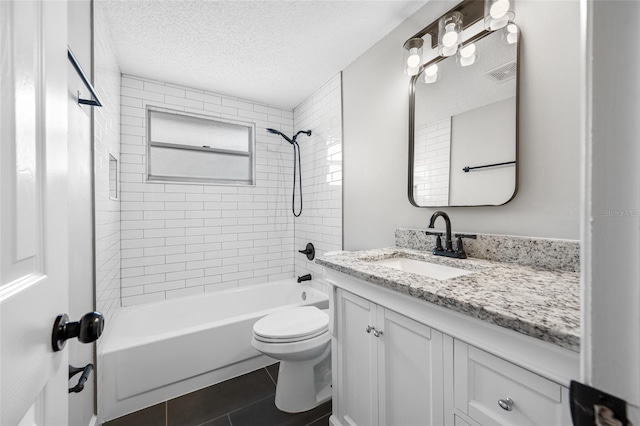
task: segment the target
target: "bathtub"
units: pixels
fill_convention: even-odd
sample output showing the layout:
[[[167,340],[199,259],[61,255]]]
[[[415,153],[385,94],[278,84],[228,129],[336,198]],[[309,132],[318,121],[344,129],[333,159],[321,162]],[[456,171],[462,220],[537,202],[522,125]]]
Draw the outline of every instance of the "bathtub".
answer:
[[[274,360],[256,351],[251,345],[252,327],[257,320],[275,311],[296,306],[314,305],[320,308],[328,308],[328,297],[313,287],[289,280],[244,287],[120,309],[107,327],[99,355],[100,382],[98,390],[99,400],[99,419],[104,422],[158,403],[237,376],[271,364]]]

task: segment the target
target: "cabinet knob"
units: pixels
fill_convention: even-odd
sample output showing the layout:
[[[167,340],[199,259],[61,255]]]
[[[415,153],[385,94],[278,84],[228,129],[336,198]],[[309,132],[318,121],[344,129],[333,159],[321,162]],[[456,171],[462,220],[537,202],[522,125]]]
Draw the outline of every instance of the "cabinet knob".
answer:
[[[383,331],[381,330],[376,330],[374,327],[373,332],[374,336],[376,337],[380,337],[383,333]]]
[[[514,402],[511,398],[507,398],[505,399],[501,399],[498,401],[498,405],[503,409],[507,411],[512,411],[513,409]]]
[[[373,329],[369,324],[366,328],[366,332],[368,333],[372,333],[371,332]]]

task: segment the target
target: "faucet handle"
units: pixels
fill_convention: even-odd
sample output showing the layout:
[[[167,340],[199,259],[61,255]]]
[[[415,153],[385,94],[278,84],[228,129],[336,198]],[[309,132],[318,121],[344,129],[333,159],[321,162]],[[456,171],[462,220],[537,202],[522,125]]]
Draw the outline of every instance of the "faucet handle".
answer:
[[[463,238],[476,239],[477,239],[477,235],[473,234],[457,234],[459,233],[453,235],[457,238],[456,244],[456,248],[455,251],[458,253],[464,253],[463,241],[462,240]]]
[[[461,238],[465,238],[476,239],[477,237],[477,235],[473,234],[465,234],[457,233],[453,236],[460,239]]]
[[[425,234],[428,235],[435,235],[436,237],[436,248],[435,246],[434,250],[442,251],[443,250],[441,236],[442,238],[443,233],[441,232],[429,231],[425,231]]]

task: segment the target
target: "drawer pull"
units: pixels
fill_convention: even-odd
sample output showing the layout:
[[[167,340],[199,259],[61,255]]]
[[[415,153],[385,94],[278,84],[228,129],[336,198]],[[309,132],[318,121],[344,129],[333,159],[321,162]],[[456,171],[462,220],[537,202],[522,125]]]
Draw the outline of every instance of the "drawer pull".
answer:
[[[513,401],[511,398],[507,398],[505,399],[501,399],[498,401],[498,405],[503,409],[507,411],[512,411],[513,409],[514,402]]]
[[[368,333],[372,333],[370,332],[375,328],[372,328],[369,324],[366,328],[366,332]]]
[[[380,337],[383,333],[383,331],[381,330],[376,330],[374,327],[373,332],[374,336],[376,337]]]

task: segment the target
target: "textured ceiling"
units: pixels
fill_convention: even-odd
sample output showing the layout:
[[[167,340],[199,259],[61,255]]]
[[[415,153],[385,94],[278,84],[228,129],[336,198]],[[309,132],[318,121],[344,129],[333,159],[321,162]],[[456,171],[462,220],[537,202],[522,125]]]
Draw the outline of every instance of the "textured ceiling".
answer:
[[[165,0],[143,1],[99,0],[96,4],[102,8],[113,38],[117,56],[122,72],[163,81],[190,86],[288,109],[294,108],[423,5],[427,1],[169,1]]]

